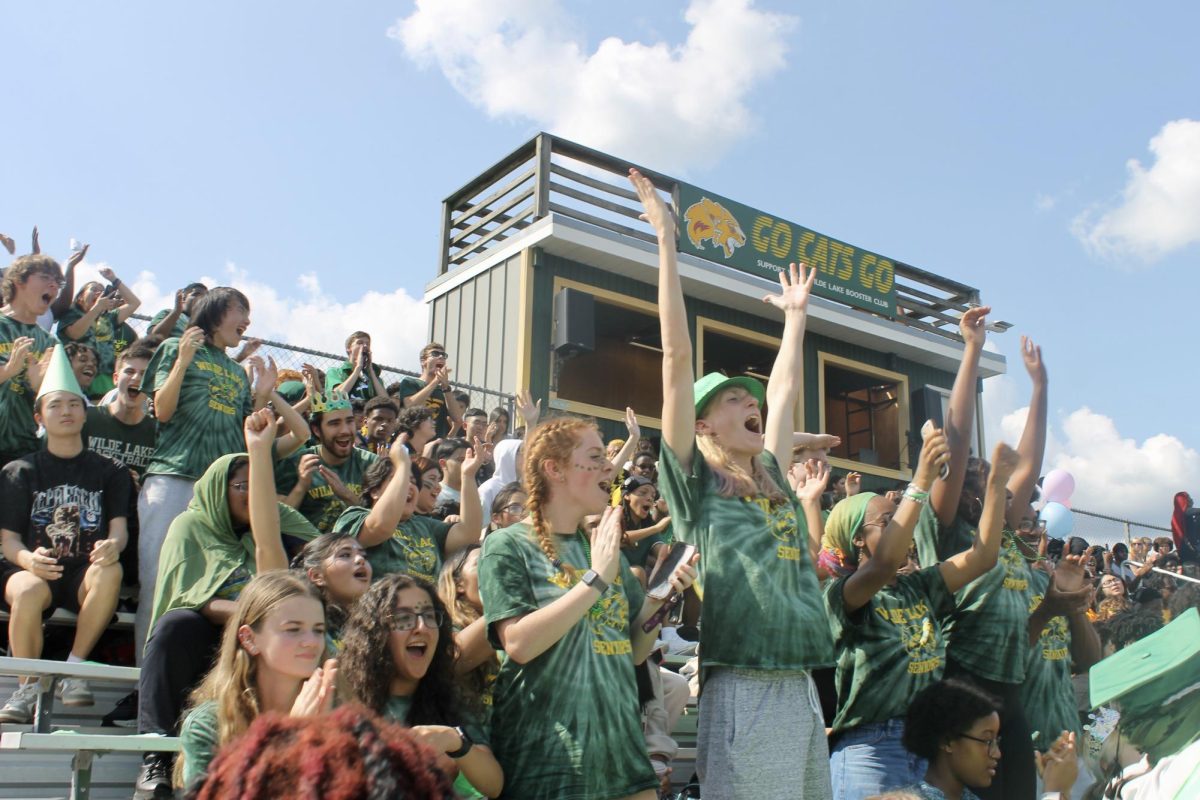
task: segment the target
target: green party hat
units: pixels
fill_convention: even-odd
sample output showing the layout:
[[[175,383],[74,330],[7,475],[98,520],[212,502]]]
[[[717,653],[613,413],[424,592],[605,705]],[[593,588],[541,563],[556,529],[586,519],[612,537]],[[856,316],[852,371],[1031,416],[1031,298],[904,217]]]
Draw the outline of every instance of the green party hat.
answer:
[[[60,344],[56,344],[36,397],[39,399],[45,395],[54,392],[63,391],[75,394],[86,401],[86,397],[73,371],[71,364],[64,347]]]

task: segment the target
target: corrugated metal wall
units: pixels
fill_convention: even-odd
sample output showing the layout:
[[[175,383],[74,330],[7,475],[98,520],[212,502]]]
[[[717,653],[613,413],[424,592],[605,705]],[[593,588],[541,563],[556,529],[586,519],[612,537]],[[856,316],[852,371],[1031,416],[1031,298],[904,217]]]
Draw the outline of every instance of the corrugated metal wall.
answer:
[[[520,257],[514,256],[435,299],[432,305],[430,320],[431,339],[446,345],[454,380],[499,392],[512,393],[516,390],[518,336],[520,332],[519,305]]]

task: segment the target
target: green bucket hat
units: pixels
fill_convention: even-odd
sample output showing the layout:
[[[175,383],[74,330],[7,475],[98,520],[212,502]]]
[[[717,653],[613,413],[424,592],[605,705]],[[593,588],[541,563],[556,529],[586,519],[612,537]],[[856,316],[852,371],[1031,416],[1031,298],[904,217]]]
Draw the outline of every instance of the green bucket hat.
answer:
[[[694,383],[695,412],[697,417],[701,416],[704,408],[713,397],[722,390],[734,386],[740,386],[756,398],[761,409],[765,404],[765,388],[759,380],[748,376],[738,376],[730,378],[718,372],[713,372],[705,375]]]

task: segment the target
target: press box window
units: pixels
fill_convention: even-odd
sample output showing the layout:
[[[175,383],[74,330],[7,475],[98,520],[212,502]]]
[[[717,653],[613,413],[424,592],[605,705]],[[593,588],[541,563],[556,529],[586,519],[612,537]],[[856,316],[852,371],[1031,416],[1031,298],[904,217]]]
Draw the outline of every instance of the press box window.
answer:
[[[907,431],[905,423],[907,382],[902,376],[862,365],[859,368],[824,355],[821,362],[823,391],[823,431],[840,437],[842,444],[829,453],[832,457],[889,470],[907,470],[905,446]]]
[[[564,288],[556,292],[554,348],[557,374],[556,395],[558,399],[609,409],[623,416],[626,406],[631,407],[641,416],[658,418],[662,408],[662,352],[659,320],[656,315],[614,302],[610,302],[584,291]]]
[[[774,338],[748,331],[742,336],[713,328],[717,324],[701,318],[698,328],[700,367],[698,375],[718,372],[730,377],[746,375],[754,378],[766,385],[778,351],[778,343]],[[770,412],[769,408],[764,410],[764,416]]]

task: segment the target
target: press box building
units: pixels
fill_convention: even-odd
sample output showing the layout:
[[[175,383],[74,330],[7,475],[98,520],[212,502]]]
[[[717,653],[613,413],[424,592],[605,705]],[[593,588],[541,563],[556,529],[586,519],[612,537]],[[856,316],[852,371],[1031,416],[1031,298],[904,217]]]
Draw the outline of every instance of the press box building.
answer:
[[[606,437],[623,435],[624,407],[637,411],[645,435],[656,436],[662,407],[656,242],[626,177],[630,162],[541,133],[445,199],[442,209],[439,275],[426,287],[431,339],[448,347],[454,379],[508,395],[526,387],[550,409],[591,416],[601,424]],[[638,166],[671,200],[679,216],[679,266],[693,338],[697,375],[712,371],[767,377],[779,343],[782,315],[760,301],[765,293],[778,290],[777,269],[799,260],[819,270],[805,337],[804,392],[796,429],[834,433],[843,441],[830,460],[835,467],[876,477],[868,483],[909,479],[919,448],[919,427],[924,418],[941,420],[964,346],[957,332],[958,315],[980,300],[977,289],[854,246]],[[980,363],[980,379],[1005,372],[1004,357],[985,350]],[[973,450],[982,451],[979,392]]]

